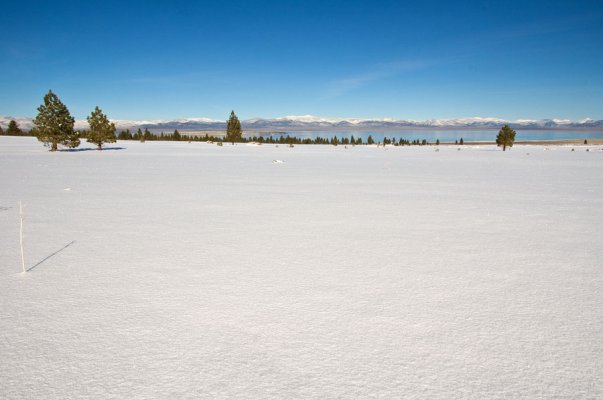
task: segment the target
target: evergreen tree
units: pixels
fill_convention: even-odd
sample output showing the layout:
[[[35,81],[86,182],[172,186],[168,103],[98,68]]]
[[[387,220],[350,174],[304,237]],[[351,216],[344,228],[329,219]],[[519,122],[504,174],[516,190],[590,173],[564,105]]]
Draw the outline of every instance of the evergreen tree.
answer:
[[[459,143],[460,145],[464,145],[464,141],[462,137],[461,136]]]
[[[507,146],[512,148],[515,138],[516,132],[511,128],[507,125],[504,125],[499,132],[496,138],[496,143],[498,147],[503,146],[503,151],[505,151]]]
[[[98,150],[102,150],[102,143],[113,143],[116,141],[115,134],[115,125],[109,121],[107,117],[98,106],[97,106],[90,116],[86,117],[90,127],[87,142],[97,144]]]
[[[34,120],[35,130],[36,137],[46,145],[51,145],[51,151],[56,151],[59,144],[73,148],[79,146],[80,142],[78,135],[74,130],[74,119],[70,114],[67,108],[51,90],[44,97],[44,104],[38,108],[38,114]]]
[[[15,120],[11,120],[8,125],[6,133],[7,136],[19,136],[24,135],[22,131],[18,126],[17,122]]]
[[[439,145],[440,143],[439,139],[436,140],[436,145]]]
[[[1,125],[0,126],[0,135],[4,135],[5,133]]]
[[[227,130],[226,134],[225,141],[229,141],[233,144],[242,140],[242,135],[241,124],[234,111],[231,111],[229,119],[227,122]]]
[[[374,139],[373,141],[372,135],[369,135],[367,140],[367,144],[371,145],[374,144]]]
[[[175,141],[179,141],[181,140],[181,136],[178,130],[176,128],[173,134],[173,140]]]

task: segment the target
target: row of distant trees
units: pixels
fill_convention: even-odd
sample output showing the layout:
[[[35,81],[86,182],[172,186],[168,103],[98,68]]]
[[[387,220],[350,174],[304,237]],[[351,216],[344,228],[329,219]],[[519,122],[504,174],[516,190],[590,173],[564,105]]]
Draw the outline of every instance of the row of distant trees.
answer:
[[[207,134],[203,136],[181,134],[177,129],[171,134],[153,134],[147,128],[143,131],[139,128],[134,134],[127,130],[121,131],[117,137],[115,134],[116,128],[98,106],[91,113],[87,118],[90,129],[82,132],[73,130],[75,121],[68,109],[53,92],[49,91],[44,97],[43,104],[38,107],[38,113],[33,122],[35,127],[29,132],[22,131],[15,120],[11,120],[5,133],[0,126],[0,134],[16,136],[35,136],[53,151],[57,150],[59,145],[73,148],[79,146],[80,139],[84,138],[97,146],[98,150],[102,150],[103,143],[113,143],[117,140],[138,140],[142,142],[156,140],[179,141],[191,141],[238,142],[279,143],[292,145],[299,144],[364,145],[362,138],[349,137],[315,138],[300,138],[293,136],[266,137],[262,136],[243,137],[242,133],[241,124],[233,110],[226,124],[226,135],[222,137],[211,136]],[[505,150],[513,145],[516,132],[506,124],[500,129],[495,142]],[[398,139],[384,137],[382,144],[387,145],[403,146],[408,145],[425,145],[432,144],[425,139],[409,141],[402,138]],[[374,138],[370,134],[365,144],[375,144]],[[465,144],[462,137],[456,144]],[[440,145],[439,138],[435,144]]]
[[[181,134],[177,129],[171,134],[166,134],[162,132],[159,134],[153,134],[146,127],[143,131],[140,127],[136,132],[132,133],[129,129],[123,130],[117,135],[117,140],[137,140],[142,142],[149,141],[182,141],[215,142],[263,143],[270,144],[319,144],[342,145],[383,144],[388,144],[396,146],[411,145],[428,145],[433,144],[425,139],[421,140],[416,140],[394,139],[384,138],[383,142],[376,142],[370,134],[366,142],[360,137],[356,138],[352,135],[351,137],[340,137],[334,136],[330,138],[317,137],[313,138],[302,138],[288,135],[268,136],[253,136],[243,137],[234,141],[229,140],[228,137],[219,137],[207,134],[203,135],[191,135]],[[434,144],[440,145],[439,138]],[[464,144],[461,138],[460,144]]]
[[[228,142],[237,142],[246,143],[250,142],[272,144],[318,144],[343,145],[384,144],[397,146],[412,145],[429,145],[433,144],[425,139],[421,140],[417,139],[411,141],[402,138],[398,139],[385,137],[382,142],[376,142],[370,134],[365,142],[361,137],[340,137],[334,136],[330,138],[317,137],[313,138],[302,138],[288,135],[239,137],[233,141],[228,135],[226,137],[209,135],[193,135],[181,134],[177,129],[172,133],[165,133],[155,134],[146,129],[139,128],[133,132],[128,129],[122,131],[116,136],[107,135],[109,140],[102,142],[98,136],[94,134],[99,130],[87,130],[73,133],[78,136],[71,139],[71,144],[74,145],[83,139],[96,143],[99,149],[103,149],[101,144],[114,142],[113,138],[120,140],[133,140],[142,142],[151,141]],[[21,130],[13,119],[9,124],[8,129],[4,132],[0,126],[0,134],[11,136],[35,136],[35,130],[27,131]],[[97,106],[90,119],[102,118],[97,114],[102,113]],[[464,144],[462,137],[459,142],[455,140],[455,144]],[[439,139],[434,143],[440,145]],[[109,132],[114,128],[108,127]]]

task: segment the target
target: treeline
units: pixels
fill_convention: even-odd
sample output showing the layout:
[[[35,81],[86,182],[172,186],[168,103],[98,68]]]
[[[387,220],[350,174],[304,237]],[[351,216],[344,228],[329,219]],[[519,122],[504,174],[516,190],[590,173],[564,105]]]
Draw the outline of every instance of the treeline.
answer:
[[[293,145],[298,144],[347,145],[379,144],[399,146],[424,145],[440,144],[439,138],[435,143],[430,142],[425,139],[421,140],[416,139],[411,141],[401,138],[385,138],[379,142],[375,141],[370,134],[365,142],[361,137],[340,137],[334,136],[330,138],[319,137],[313,138],[303,138],[287,135],[279,135],[255,136],[243,137],[239,138],[236,142],[245,143],[256,143]],[[207,134],[203,135],[193,135],[181,134],[177,129],[172,133],[164,133],[156,134],[151,132],[145,128],[144,130],[140,129],[133,132],[128,129],[122,131],[117,135],[116,139],[121,140],[133,140],[142,142],[149,141],[177,141],[200,142],[229,142],[226,136],[216,136]],[[11,120],[8,126],[5,130],[0,126],[0,135],[11,136],[35,136],[35,131],[31,130],[22,130],[16,121]],[[80,139],[90,139],[90,131],[85,130],[75,132]],[[462,137],[460,141],[455,143],[463,144]]]
[[[144,131],[139,128],[136,132],[132,133],[129,129],[123,130],[117,135],[117,140],[134,140],[143,142],[148,141],[205,141],[218,142],[225,141],[225,138],[215,136],[207,134],[203,136],[182,134],[177,130],[170,134],[166,134],[162,132],[158,134],[151,133],[146,127]]]
[[[370,134],[365,142],[361,137],[340,137],[334,136],[330,138],[319,137],[313,138],[301,138],[296,136],[286,135],[269,135],[265,136],[261,135],[241,137],[235,142],[244,143],[281,144],[288,145],[303,144],[336,145],[361,145],[366,144],[370,145],[377,144],[400,146],[441,144],[438,138],[435,143],[430,142],[425,139],[421,140],[416,139],[411,141],[402,138],[398,139],[385,137],[383,141],[377,142]],[[117,135],[117,140],[154,141],[177,141],[200,142],[230,142],[227,136],[216,136],[207,134],[203,135],[189,135],[180,133],[177,129],[171,134],[162,132],[159,134],[152,133],[147,129],[139,129],[133,133],[129,129],[123,130]],[[463,144],[462,138],[460,144]]]

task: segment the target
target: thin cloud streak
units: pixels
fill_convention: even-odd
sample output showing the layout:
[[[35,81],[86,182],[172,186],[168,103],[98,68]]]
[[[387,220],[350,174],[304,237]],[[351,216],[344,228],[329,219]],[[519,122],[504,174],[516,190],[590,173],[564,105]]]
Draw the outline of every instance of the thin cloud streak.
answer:
[[[221,74],[216,72],[205,72],[201,73],[190,73],[173,75],[153,76],[138,76],[125,79],[123,82],[127,84],[146,86],[150,85],[154,85],[162,87],[171,87],[180,88],[178,87],[202,86],[205,81],[221,76]]]
[[[434,63],[421,60],[408,60],[395,62],[379,64],[371,71],[341,79],[334,80],[328,84],[324,97],[327,98],[333,98],[341,96],[351,91],[368,85],[374,82],[385,79],[397,76],[403,73],[422,69]]]
[[[573,31],[581,31],[590,29],[599,25],[602,21],[601,16],[590,16],[586,17],[574,18],[568,17],[563,21],[555,20],[541,21],[537,23],[528,23],[511,27],[506,27],[506,29],[497,31],[493,33],[493,39],[521,38],[562,33]]]

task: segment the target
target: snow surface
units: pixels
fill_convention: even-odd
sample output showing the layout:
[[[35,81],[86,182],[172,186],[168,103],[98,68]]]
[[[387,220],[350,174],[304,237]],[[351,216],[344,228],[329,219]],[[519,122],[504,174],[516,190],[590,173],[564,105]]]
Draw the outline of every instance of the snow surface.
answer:
[[[33,138],[0,138],[0,397],[4,399],[294,398],[549,399],[603,399],[603,154],[598,147],[562,147],[516,146],[506,153],[489,146],[441,146],[437,153],[433,147],[303,146],[219,146],[203,143],[118,142],[105,151],[49,152]],[[20,273],[18,200],[25,202],[25,249],[28,274]]]

